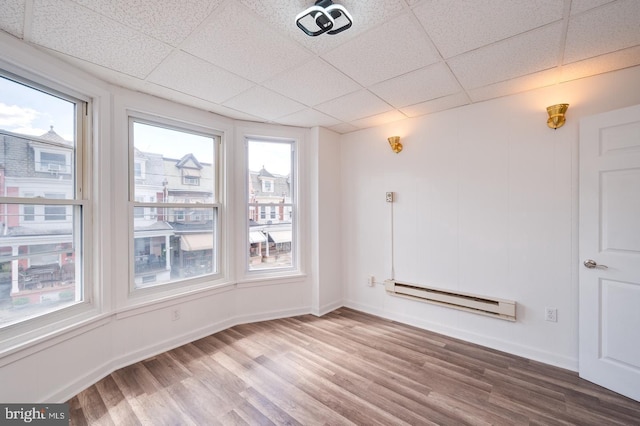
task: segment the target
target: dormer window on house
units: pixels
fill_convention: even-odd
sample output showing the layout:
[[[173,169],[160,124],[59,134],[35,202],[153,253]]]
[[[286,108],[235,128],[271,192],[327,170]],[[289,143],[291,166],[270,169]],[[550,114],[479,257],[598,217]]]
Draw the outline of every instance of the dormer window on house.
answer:
[[[200,185],[200,170],[194,169],[185,169],[187,168],[183,169],[182,170],[183,185],[192,185],[196,186]]]
[[[71,173],[71,152],[65,152],[62,150],[58,150],[54,148],[39,146],[34,146],[35,171],[39,172],[56,173],[67,174]]]
[[[274,191],[274,182],[271,180],[263,180],[262,183],[262,192],[269,193],[275,192]]]

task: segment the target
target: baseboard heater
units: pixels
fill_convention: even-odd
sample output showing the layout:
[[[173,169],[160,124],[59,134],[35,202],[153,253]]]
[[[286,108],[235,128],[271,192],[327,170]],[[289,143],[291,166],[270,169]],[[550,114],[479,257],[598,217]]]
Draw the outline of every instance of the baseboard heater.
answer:
[[[424,302],[489,316],[510,321],[516,321],[516,302],[502,299],[440,289],[390,280],[385,280],[385,287],[387,292],[394,295]]]

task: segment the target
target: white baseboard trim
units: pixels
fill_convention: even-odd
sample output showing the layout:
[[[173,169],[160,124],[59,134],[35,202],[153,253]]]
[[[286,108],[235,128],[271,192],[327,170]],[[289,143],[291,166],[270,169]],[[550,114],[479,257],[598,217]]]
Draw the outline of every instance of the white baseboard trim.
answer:
[[[384,318],[424,329],[486,347],[554,366],[573,371],[578,371],[578,362],[577,358],[568,357],[540,350],[539,348],[517,344],[493,337],[469,332],[462,329],[446,326],[419,318],[401,314],[394,312],[390,312],[371,306],[352,301],[345,301],[344,306],[350,308]]]
[[[311,315],[312,313],[314,316],[321,317],[337,309],[344,306],[342,300],[338,300],[326,304],[322,306],[318,309],[312,309]]]
[[[271,320],[309,314],[310,308],[303,308],[268,312],[235,317],[214,323],[188,333],[180,335],[121,356],[99,366],[53,392],[42,400],[47,401],[65,402],[85,389],[117,370],[181,346],[240,324]]]

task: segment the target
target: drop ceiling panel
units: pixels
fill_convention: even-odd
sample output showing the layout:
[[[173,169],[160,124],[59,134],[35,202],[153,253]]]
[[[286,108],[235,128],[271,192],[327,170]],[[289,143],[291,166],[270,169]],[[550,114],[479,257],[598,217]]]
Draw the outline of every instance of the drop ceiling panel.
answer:
[[[310,106],[324,102],[361,89],[361,86],[356,83],[351,79],[321,59],[317,58],[299,67],[286,71],[275,78],[265,83],[264,86],[284,95]]]
[[[364,128],[378,126],[385,124],[402,120],[407,118],[407,116],[397,110],[392,110],[387,112],[368,117],[358,120],[352,121],[351,124],[359,128]]]
[[[173,46],[178,46],[223,0],[196,0],[184,1],[162,0],[128,0],[124,1],[86,0],[73,0],[73,1],[114,20],[120,22],[129,27]]]
[[[465,93],[460,92],[455,94],[409,106],[400,109],[403,113],[409,117],[417,117],[422,115],[429,114],[469,104],[471,102]]]
[[[253,83],[199,58],[193,56],[184,52],[179,51],[173,54],[151,73],[147,81],[167,87],[192,96],[203,98],[216,103],[221,103],[253,86]]]
[[[585,11],[605,4],[610,3],[616,0],[581,0],[579,1],[572,1],[571,6],[571,15],[578,14]]]
[[[298,111],[303,110],[305,106],[295,101],[260,86],[256,86],[243,93],[227,101],[223,105],[230,108],[248,113],[267,120],[272,120],[281,117],[286,116]]]
[[[278,122],[282,124],[303,127],[312,127],[316,126],[329,127],[340,123],[340,121],[321,112],[313,109],[308,108],[306,109],[278,119]]]
[[[633,47],[587,59],[562,66],[559,81],[564,82],[612,71],[634,66],[640,63],[640,46]]]
[[[443,56],[447,58],[490,44],[562,19],[565,0],[468,0],[458,1],[452,4],[451,0],[434,0],[425,2],[415,8],[414,12]]]
[[[392,105],[397,108],[406,106],[437,98],[461,91],[461,88],[445,63],[438,63],[377,84],[368,89],[373,92]]]
[[[461,55],[448,61],[452,71],[464,88],[468,90],[551,68],[557,66],[562,28],[561,23],[556,23]]]
[[[535,88],[544,87],[557,83],[559,78],[559,68],[556,67],[496,83],[470,90],[467,93],[473,102],[479,102],[508,95],[508,94],[519,93]]]
[[[315,108],[335,118],[348,122],[375,115],[386,112],[392,109],[390,105],[380,99],[367,90],[361,90],[319,105]]]
[[[32,42],[83,60],[109,68],[140,78],[146,77],[171,51],[171,47],[79,5],[68,0],[35,0],[31,36]]]
[[[365,87],[437,62],[439,57],[418,22],[410,14],[406,13],[397,18],[378,27],[354,39],[323,55],[324,59]]]
[[[606,53],[634,46],[640,44],[640,0],[620,0],[592,10],[571,18],[568,29],[567,36],[564,63],[569,63]],[[594,28],[599,29],[594,32]]]
[[[296,43],[282,35],[267,25],[252,12],[245,7],[235,2],[227,2],[217,10],[213,17],[201,26],[200,30],[187,39],[183,45],[183,50],[216,64],[240,76],[255,82],[261,82],[291,67],[298,65],[311,58],[311,54]]]
[[[0,28],[19,38],[23,37],[23,29],[25,6],[25,0],[3,0],[2,11],[0,14]]]

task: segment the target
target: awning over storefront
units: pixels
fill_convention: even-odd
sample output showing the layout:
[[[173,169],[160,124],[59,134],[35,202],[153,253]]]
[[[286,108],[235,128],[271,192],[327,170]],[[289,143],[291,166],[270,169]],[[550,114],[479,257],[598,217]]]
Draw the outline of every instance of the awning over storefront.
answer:
[[[286,230],[282,230],[280,231],[272,231],[268,232],[268,234],[270,241],[277,243],[284,243],[291,242],[292,238],[292,231]]]
[[[262,243],[266,242],[266,236],[261,232],[257,231],[253,231],[249,233],[249,237],[250,243]]]
[[[205,233],[201,234],[181,235],[181,249],[185,251],[212,250],[213,246],[213,233]]]

